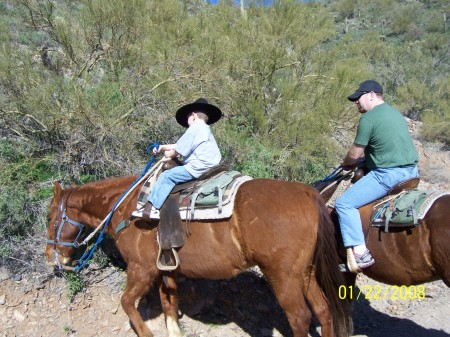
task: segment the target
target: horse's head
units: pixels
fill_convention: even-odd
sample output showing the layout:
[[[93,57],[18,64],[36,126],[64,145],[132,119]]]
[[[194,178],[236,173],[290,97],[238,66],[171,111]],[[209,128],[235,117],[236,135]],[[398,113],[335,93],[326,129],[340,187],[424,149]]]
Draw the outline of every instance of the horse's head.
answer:
[[[71,261],[71,256],[78,245],[78,239],[84,226],[78,222],[69,218],[66,212],[67,203],[73,190],[71,189],[63,190],[58,182],[56,182],[53,191],[53,198],[52,198],[48,215],[47,242],[45,253],[47,264],[54,267],[64,268],[68,267]]]

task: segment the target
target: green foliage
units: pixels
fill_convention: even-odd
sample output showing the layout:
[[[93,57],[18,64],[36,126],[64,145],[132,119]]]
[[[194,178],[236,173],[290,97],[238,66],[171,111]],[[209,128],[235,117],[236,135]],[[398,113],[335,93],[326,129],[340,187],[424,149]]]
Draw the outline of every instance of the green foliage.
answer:
[[[63,274],[67,282],[67,294],[69,302],[72,302],[75,297],[78,293],[82,291],[85,285],[85,282],[82,275],[72,272],[68,271],[64,271]]]
[[[439,139],[445,143],[450,143],[450,139],[445,136],[445,132],[439,132],[439,138],[430,132],[438,121],[444,122],[446,106],[448,101],[444,96],[435,94],[441,91],[439,85],[448,78],[449,70],[448,54],[450,50],[449,39],[449,30],[445,29],[444,14],[449,12],[449,5],[444,1],[422,2],[390,1],[336,1],[329,7],[338,12],[346,8],[347,12],[353,6],[354,16],[344,21],[337,16],[341,34],[331,45],[336,57],[334,61],[340,66],[348,62],[352,64],[353,86],[364,79],[373,78],[379,81],[384,87],[386,100],[401,109],[407,116],[424,122],[424,136],[430,139]]]
[[[30,224],[32,221],[32,216],[31,211],[23,208],[29,206],[29,203],[27,199],[28,195],[27,191],[23,189],[18,189],[14,185],[9,187],[3,187],[1,191],[0,200],[0,222],[1,220],[0,234],[2,238],[10,237],[17,239],[24,237],[32,231]]]
[[[66,335],[70,335],[74,333],[75,333],[75,331],[72,327],[68,325],[64,325],[63,330]]]
[[[20,13],[26,29],[17,25],[11,38],[18,43],[20,34],[28,36],[26,53],[11,49],[6,55],[3,68],[10,76],[5,88],[13,90],[15,99],[6,101],[5,119],[12,135],[27,138],[35,148],[53,153],[56,165],[78,182],[85,175],[102,177],[135,172],[144,164],[143,150],[149,142],[174,142],[182,131],[172,120],[173,113],[181,104],[201,96],[206,96],[222,107],[229,119],[239,113],[245,118],[250,135],[264,138],[265,145],[274,148],[299,148],[310,157],[316,147],[330,148],[329,138],[334,133],[327,120],[335,112],[329,94],[344,103],[346,93],[339,89],[339,98],[327,89],[348,88],[368,76],[380,77],[390,96],[396,98],[395,91],[415,78],[429,87],[435,83],[430,79],[439,74],[431,58],[445,57],[447,49],[429,42],[444,36],[432,19],[422,14],[424,5],[417,3],[403,3],[387,0],[374,4],[370,1],[335,1],[330,8],[316,3],[306,4],[294,1],[277,1],[270,7],[251,6],[246,9],[246,20],[242,16],[238,7],[226,2],[213,6],[191,2],[150,2],[135,0],[132,6],[122,1],[105,3],[100,1],[58,2],[20,2],[13,10]],[[332,14],[349,19],[344,35],[337,36]],[[399,38],[408,42],[435,34],[406,50],[396,45]],[[333,75],[350,60],[352,64],[344,78]],[[412,40],[407,29],[414,23],[421,34]],[[430,16],[437,18],[440,7],[429,9]],[[230,143],[227,134],[221,134],[220,143]],[[23,68],[16,70],[16,59],[22,60]],[[416,67],[411,74],[404,70]],[[393,45],[385,39],[392,37]],[[303,179],[298,176],[286,178]]]
[[[335,14],[335,17],[338,22],[342,22],[343,21],[354,17],[354,9],[357,2],[356,0],[344,0],[340,1],[337,1],[332,3],[332,7],[331,8]]]
[[[38,160],[26,156],[26,147],[19,142],[4,140],[0,140],[0,236],[1,240],[0,261],[5,264],[9,264],[12,260],[4,260],[17,254],[22,255],[19,244],[40,233],[46,224],[46,217],[48,201],[52,193],[51,189],[47,184],[52,175],[52,170],[48,158],[42,158]]]
[[[390,22],[389,29],[390,27],[390,34],[396,35],[405,34],[406,40],[414,40],[420,37],[421,30],[416,24],[419,20],[419,16],[421,11],[423,10],[423,6],[418,2],[411,2],[401,6],[396,6],[394,10],[390,11],[388,15],[388,19]]]
[[[47,161],[44,159],[38,161],[25,157],[23,151],[18,143],[6,141],[0,141],[0,181],[1,185],[0,194],[0,229],[1,237],[6,238],[10,237],[19,238],[24,236],[33,232],[33,228],[32,224],[36,219],[36,212],[39,208],[40,196],[48,198],[50,194],[48,188],[38,186],[39,183],[47,180],[51,177]]]
[[[238,156],[237,161],[235,165],[235,169],[242,172],[244,174],[254,177],[271,178],[277,175],[275,168],[272,164],[274,161],[274,154],[270,150],[260,143],[253,140],[250,140],[244,144],[240,144],[239,151],[235,154]]]
[[[270,6],[259,6],[256,1],[246,2],[245,14],[231,1],[221,1],[216,6],[200,0],[182,1],[103,1],[99,0],[59,1],[16,0],[0,3],[0,125],[1,145],[0,233],[11,248],[13,240],[22,240],[45,226],[45,206],[50,197],[53,179],[82,183],[118,175],[139,173],[150,158],[143,153],[150,142],[174,143],[183,132],[172,117],[179,106],[203,96],[222,109],[225,118],[212,127],[226,162],[233,167],[255,177],[268,177],[309,182],[322,178],[342,157],[353,138],[359,114],[346,97],[362,81],[369,78],[377,79],[384,87],[386,100],[414,119],[423,121],[423,137],[450,144],[448,100],[449,54],[448,1],[343,0],[307,3],[291,0],[277,0]],[[3,248],[4,255],[14,251],[10,248]]]
[[[445,79],[442,79],[437,83],[434,91],[430,93],[430,100],[429,104],[430,108],[425,111],[423,118],[424,123],[422,129],[422,135],[428,139],[441,142],[448,145],[450,142],[450,107],[448,103],[450,100],[450,76]]]

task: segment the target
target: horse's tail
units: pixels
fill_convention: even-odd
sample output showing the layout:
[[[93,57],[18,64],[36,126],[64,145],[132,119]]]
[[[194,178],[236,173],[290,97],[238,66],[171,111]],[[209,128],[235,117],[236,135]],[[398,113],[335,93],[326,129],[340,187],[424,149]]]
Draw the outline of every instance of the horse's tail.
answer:
[[[353,325],[351,313],[351,300],[344,298],[340,298],[339,293],[339,287],[345,284],[344,278],[339,269],[338,251],[335,236],[335,228],[321,195],[317,192],[316,199],[317,207],[319,214],[318,234],[315,254],[314,259],[315,272],[317,281],[325,296],[328,302],[329,308],[332,314],[335,334],[337,337],[350,336],[353,331]]]

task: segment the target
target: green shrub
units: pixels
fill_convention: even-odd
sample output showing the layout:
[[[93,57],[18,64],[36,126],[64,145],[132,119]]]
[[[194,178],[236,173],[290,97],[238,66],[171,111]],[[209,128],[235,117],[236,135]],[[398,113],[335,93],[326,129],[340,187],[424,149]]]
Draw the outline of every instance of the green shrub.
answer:
[[[245,19],[233,1],[222,1],[217,5],[210,5],[203,1],[124,1],[31,1],[0,1],[0,232],[2,243],[0,256],[15,256],[21,252],[21,244],[44,236],[46,223],[45,217],[54,179],[80,184],[108,177],[140,173],[150,157],[143,152],[151,142],[174,143],[183,132],[174,119],[175,111],[182,105],[203,96],[223,110],[224,118],[212,128],[225,160],[234,168],[252,176],[311,182],[324,177],[331,166],[335,166],[352,141],[359,114],[346,98],[362,80],[373,78],[383,84],[387,101],[401,108],[408,116],[424,121],[422,135],[428,139],[449,143],[448,26],[445,32],[443,13],[448,10],[448,1],[441,0],[429,2],[382,0],[348,0],[304,2],[292,0],[278,1],[271,6],[247,6]],[[26,257],[39,255],[26,246]]]
[[[64,271],[63,274],[67,282],[67,294],[69,302],[72,302],[76,295],[84,289],[85,283],[83,276],[78,273],[76,273],[69,271]]]
[[[39,159],[27,155],[26,148],[19,142],[0,140],[0,230],[1,246],[0,255],[2,259],[18,255],[23,256],[24,252],[19,249],[21,243],[40,235],[46,226],[46,218],[48,204],[52,194],[51,180],[54,174],[50,162],[47,158]]]

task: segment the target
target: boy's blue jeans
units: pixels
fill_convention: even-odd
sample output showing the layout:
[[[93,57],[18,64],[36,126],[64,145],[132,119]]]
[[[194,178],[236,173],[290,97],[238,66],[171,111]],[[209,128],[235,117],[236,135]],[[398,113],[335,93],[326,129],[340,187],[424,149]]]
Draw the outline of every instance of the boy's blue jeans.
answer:
[[[373,169],[366,175],[349,188],[336,202],[335,209],[338,215],[344,246],[349,247],[365,244],[364,235],[362,229],[362,224],[358,208],[386,195],[390,189],[400,182],[406,180],[413,178],[418,177],[418,170],[417,166],[410,166],[408,167],[382,168]]]
[[[188,172],[184,166],[177,166],[169,170],[163,172],[156,181],[148,197],[148,201],[152,203],[153,207],[157,209],[160,209],[176,184],[177,184],[193,180],[196,178]]]

